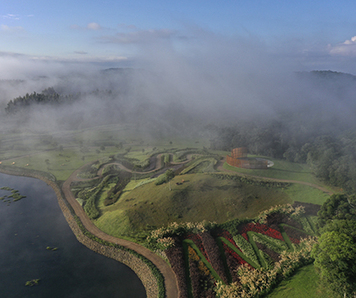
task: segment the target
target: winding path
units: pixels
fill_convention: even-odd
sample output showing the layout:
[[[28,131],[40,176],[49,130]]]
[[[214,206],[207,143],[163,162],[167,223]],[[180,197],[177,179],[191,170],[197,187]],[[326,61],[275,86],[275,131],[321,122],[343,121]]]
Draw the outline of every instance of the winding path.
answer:
[[[96,236],[104,240],[126,247],[135,251],[142,255],[151,261],[160,271],[164,277],[165,281],[166,293],[167,298],[178,298],[178,287],[175,275],[171,268],[164,260],[148,249],[144,247],[133,242],[111,236],[105,233],[95,226],[94,224],[85,213],[83,209],[79,204],[71,191],[70,186],[73,181],[77,181],[77,175],[84,166],[79,169],[73,172],[69,178],[65,181],[62,187],[62,190],[67,200],[70,204],[74,210],[76,214],[81,220],[86,229],[91,233]]]

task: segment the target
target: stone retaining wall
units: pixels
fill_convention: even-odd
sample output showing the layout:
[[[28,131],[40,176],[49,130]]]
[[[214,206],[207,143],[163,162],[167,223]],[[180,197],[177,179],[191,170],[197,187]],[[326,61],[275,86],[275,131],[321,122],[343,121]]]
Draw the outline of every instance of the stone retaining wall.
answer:
[[[11,175],[31,177],[42,180],[52,188],[56,194],[58,203],[69,226],[79,242],[94,251],[105,256],[116,260],[126,265],[132,269],[139,278],[145,288],[147,297],[149,298],[158,297],[159,291],[156,277],[153,275],[151,270],[145,262],[133,254],[128,251],[119,249],[118,248],[106,246],[91,239],[84,235],[82,231],[78,226],[73,215],[67,205],[67,203],[63,197],[61,190],[58,185],[54,182],[41,176],[36,173],[31,173],[27,171],[21,174],[17,171],[13,171],[6,169],[0,168],[0,172]]]

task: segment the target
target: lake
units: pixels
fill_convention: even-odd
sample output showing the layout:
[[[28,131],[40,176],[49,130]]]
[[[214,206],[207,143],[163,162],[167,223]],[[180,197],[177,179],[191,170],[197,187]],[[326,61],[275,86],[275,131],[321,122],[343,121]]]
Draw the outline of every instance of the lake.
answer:
[[[145,290],[141,282],[132,270],[125,265],[96,253],[90,250],[78,242],[68,225],[59,207],[55,193],[47,184],[40,180],[32,178],[11,176],[0,173],[0,187],[7,186],[17,190],[27,197],[18,201],[9,203],[0,200],[0,297],[8,298],[13,297],[46,297],[67,297],[86,297],[108,297],[137,298],[146,297]],[[33,287],[25,286],[27,280],[40,279],[39,284]],[[0,196],[11,195],[10,191],[0,190]],[[55,251],[45,249],[48,247],[59,248]]]

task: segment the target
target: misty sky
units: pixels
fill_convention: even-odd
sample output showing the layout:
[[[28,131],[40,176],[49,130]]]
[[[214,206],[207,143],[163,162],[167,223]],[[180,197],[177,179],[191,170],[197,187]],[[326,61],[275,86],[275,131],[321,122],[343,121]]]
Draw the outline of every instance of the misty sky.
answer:
[[[90,1],[5,0],[1,1],[0,14],[0,76],[6,78],[5,70],[11,69],[17,71],[28,64],[29,69],[36,63],[54,63],[56,71],[60,70],[63,63],[95,63],[103,67],[137,66],[136,62],[149,59],[150,55],[164,56],[165,50],[187,57],[197,55],[212,46],[216,48],[215,57],[222,57],[227,50],[229,59],[238,59],[245,60],[245,53],[251,56],[251,51],[257,56],[268,60],[273,59],[281,66],[293,70],[328,69],[356,74],[356,20],[355,16],[356,1],[284,1],[280,0],[232,1],[191,0],[187,1],[156,0],[148,1],[137,0],[125,1],[98,0]],[[217,42],[225,45],[216,50]],[[234,46],[239,49],[233,54]]]

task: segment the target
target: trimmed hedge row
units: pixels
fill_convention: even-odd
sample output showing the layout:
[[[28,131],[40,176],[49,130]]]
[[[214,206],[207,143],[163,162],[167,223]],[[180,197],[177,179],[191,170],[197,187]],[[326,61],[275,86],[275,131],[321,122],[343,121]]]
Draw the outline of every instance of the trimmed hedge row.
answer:
[[[250,242],[249,242],[240,234],[235,235],[237,236],[233,236],[233,239],[237,245],[245,255],[257,264],[259,263],[254,249]]]
[[[95,191],[89,198],[85,203],[84,208],[85,213],[87,214],[90,219],[95,219],[99,217],[100,216],[100,212],[97,207],[96,204],[97,199],[100,194],[102,190],[106,185],[108,180],[112,177],[108,176],[106,176],[98,186]]]
[[[257,242],[258,242],[264,245],[270,249],[277,252],[277,253],[281,253],[284,251],[288,250],[288,248],[286,244],[282,241],[262,234],[258,234],[253,232],[248,232],[248,234],[251,234],[254,241]]]

